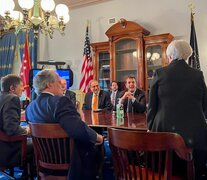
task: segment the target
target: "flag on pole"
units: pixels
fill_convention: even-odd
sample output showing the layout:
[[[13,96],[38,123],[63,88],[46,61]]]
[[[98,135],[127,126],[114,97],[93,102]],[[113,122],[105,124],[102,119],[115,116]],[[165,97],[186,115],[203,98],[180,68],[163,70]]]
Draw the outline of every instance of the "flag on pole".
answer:
[[[31,67],[30,57],[29,52],[28,37],[28,33],[26,36],[26,38],[25,45],[23,54],[21,67],[20,70],[20,77],[22,78],[23,84],[25,90],[24,91],[26,95],[26,97],[30,99],[30,94],[29,79],[29,74]]]
[[[82,92],[86,93],[90,91],[90,81],[93,80],[93,66],[91,54],[90,42],[88,34],[88,25],[86,28],[86,34],[84,47],[83,60],[83,64],[81,70],[81,75],[82,77],[79,88]]]
[[[189,66],[193,67],[191,68],[199,69],[200,71],[200,66],[199,57],[198,48],[196,34],[194,23],[194,15],[191,11],[191,29],[190,40],[190,44],[192,48],[193,52],[191,57],[190,57],[188,62]]]

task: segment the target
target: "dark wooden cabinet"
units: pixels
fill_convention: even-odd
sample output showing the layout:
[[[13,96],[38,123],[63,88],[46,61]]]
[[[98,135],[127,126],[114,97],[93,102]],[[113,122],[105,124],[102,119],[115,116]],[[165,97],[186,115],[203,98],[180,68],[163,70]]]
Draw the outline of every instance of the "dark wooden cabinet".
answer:
[[[110,55],[111,65],[111,80],[115,80],[118,81],[119,86],[122,90],[124,87],[125,81],[128,76],[131,75],[135,76],[137,80],[139,88],[143,89],[145,88],[144,79],[144,53],[143,55],[144,49],[144,36],[149,34],[149,32],[137,23],[131,21],[127,21],[123,19],[122,18],[122,22],[118,23],[117,23],[112,26],[106,31],[106,35],[108,36],[109,40]]]
[[[93,56],[94,74],[94,78],[99,81],[100,87],[102,89],[107,91],[109,89],[110,85],[110,79],[111,81],[110,74],[111,69],[110,66],[110,57],[109,46],[109,42],[101,42],[99,43],[93,43],[91,44],[93,51]]]
[[[134,22],[121,19],[121,21],[117,23],[112,26],[105,32],[109,39],[110,40],[106,42],[92,43],[91,45],[93,49],[93,59],[95,79],[98,80],[102,89],[108,89],[111,81],[114,80],[118,81],[120,89],[124,89],[125,83],[126,78],[130,75],[135,76],[139,88],[145,90],[147,93],[155,70],[168,64],[165,52],[167,45],[172,41],[173,37],[170,33],[149,36],[150,32],[148,31],[138,24]]]
[[[173,40],[173,36],[169,33],[167,33],[165,34],[156,35],[150,36],[146,36],[144,37],[145,47],[145,86],[146,84],[145,90],[149,93],[150,85],[154,76],[154,73],[156,69],[166,66],[169,63],[167,58],[166,55],[166,50],[169,43]]]

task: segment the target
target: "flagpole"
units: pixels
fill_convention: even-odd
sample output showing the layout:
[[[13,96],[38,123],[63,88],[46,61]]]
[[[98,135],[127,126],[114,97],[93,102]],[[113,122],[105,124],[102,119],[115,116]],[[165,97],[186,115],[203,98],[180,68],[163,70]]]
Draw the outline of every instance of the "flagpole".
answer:
[[[189,56],[188,62],[189,66],[191,66],[193,68],[201,70],[200,69],[199,55],[198,48],[197,39],[196,34],[194,22],[194,15],[195,13],[193,11],[195,7],[193,3],[190,3],[189,6],[191,13],[191,19],[190,17],[191,25],[190,40],[190,44],[192,48],[193,53],[192,54],[190,58]]]

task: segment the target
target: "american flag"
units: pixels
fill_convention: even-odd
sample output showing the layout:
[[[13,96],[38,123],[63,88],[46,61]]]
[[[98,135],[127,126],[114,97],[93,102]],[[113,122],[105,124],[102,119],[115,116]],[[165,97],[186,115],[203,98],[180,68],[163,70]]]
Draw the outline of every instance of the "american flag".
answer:
[[[190,44],[192,48],[193,52],[191,58],[190,56],[188,64],[193,68],[198,69],[200,70],[200,66],[199,57],[198,48],[196,34],[194,23],[194,15],[191,11],[191,29],[190,40]]]
[[[90,42],[88,34],[88,25],[86,29],[86,34],[84,47],[83,62],[82,68],[81,71],[82,78],[80,84],[79,88],[82,92],[86,93],[90,91],[90,81],[93,80],[93,66],[91,54]]]
[[[30,57],[29,52],[28,37],[28,35],[26,35],[26,40],[24,50],[22,61],[20,72],[20,76],[22,79],[25,91],[24,89],[24,91],[28,99],[29,97],[30,99],[30,94],[29,79],[29,74],[31,67]]]

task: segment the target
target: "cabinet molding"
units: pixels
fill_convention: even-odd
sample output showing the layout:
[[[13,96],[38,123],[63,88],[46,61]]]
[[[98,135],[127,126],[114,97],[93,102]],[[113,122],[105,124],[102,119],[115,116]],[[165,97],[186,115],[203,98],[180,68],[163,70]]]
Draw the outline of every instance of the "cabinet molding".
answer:
[[[99,66],[105,67],[104,58],[99,59],[104,52],[108,53],[109,57],[108,65],[110,69],[110,82],[114,80],[119,82],[121,89],[124,89],[125,79],[131,72],[136,77],[138,88],[145,90],[148,94],[149,86],[148,80],[150,80],[154,77],[148,77],[150,72],[148,68],[153,71],[155,67],[149,64],[149,59],[147,59],[147,51],[150,49],[155,49],[159,47],[157,54],[160,62],[161,62],[160,67],[168,65],[168,61],[166,55],[166,49],[169,43],[173,40],[173,36],[169,33],[154,35],[150,35],[149,36],[150,32],[136,22],[128,21],[122,18],[120,22],[118,22],[110,27],[105,33],[108,38],[108,42],[102,42],[92,43],[91,45],[93,49],[93,56],[95,80],[96,79],[102,82],[105,78],[108,82],[108,78],[101,77],[104,68],[101,69]]]

